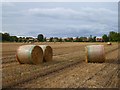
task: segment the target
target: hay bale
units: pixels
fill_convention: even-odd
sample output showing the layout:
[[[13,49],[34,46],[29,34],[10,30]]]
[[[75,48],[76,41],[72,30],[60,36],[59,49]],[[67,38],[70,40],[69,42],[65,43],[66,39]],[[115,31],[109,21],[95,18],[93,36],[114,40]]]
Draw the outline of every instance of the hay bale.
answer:
[[[27,64],[41,64],[39,63],[43,62],[43,53],[42,49],[38,46],[34,45],[24,45],[22,46],[21,46],[17,49],[16,58],[17,56],[17,60],[20,64],[24,64],[22,63]]]
[[[107,42],[107,45],[112,45],[112,43],[111,42]]]
[[[105,57],[104,46],[102,45],[90,45],[85,47],[86,51],[86,62],[95,62],[96,64],[96,62],[100,63],[105,62]]]
[[[52,48],[50,46],[46,45],[38,45],[42,48],[43,52],[43,60],[44,62],[51,61],[52,60],[53,52]]]

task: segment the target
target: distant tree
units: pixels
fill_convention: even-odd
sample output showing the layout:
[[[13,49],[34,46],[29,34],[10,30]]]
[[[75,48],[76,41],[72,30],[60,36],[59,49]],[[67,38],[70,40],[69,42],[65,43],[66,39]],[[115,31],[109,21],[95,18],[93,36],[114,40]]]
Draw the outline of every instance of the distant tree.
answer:
[[[89,41],[89,42],[93,42],[92,34],[91,36],[90,34]]]
[[[87,37],[80,37],[81,41],[83,42],[87,41]]]
[[[44,39],[45,43],[46,41],[46,36]]]
[[[9,33],[6,33],[2,34],[2,41],[10,41],[10,37]]]
[[[96,42],[96,36],[93,37],[93,42]]]
[[[58,38],[60,39],[57,41],[62,42],[62,38]]]
[[[70,37],[69,40],[71,42],[73,42],[73,37]]]
[[[59,40],[59,38],[58,37],[54,37],[53,40],[54,42],[58,42]]]
[[[18,40],[18,42],[22,42],[22,37],[19,37]]]
[[[65,42],[67,42],[67,39],[64,39]]]
[[[120,33],[118,33],[118,40],[120,43]]]
[[[102,37],[102,38],[104,42],[108,42],[109,40],[109,38],[105,33]]]
[[[115,42],[115,41],[119,41],[119,33],[112,31],[109,33],[109,37],[110,41]]]
[[[17,36],[10,36],[10,42],[17,42],[18,40]]]
[[[27,39],[24,39],[23,42],[27,42]]]
[[[59,40],[59,38],[57,37],[53,37],[55,38],[51,37],[50,40],[50,42],[58,42]]]
[[[53,42],[53,37],[50,37],[50,38],[49,42]]]
[[[2,42],[2,33],[0,33],[0,42]]]
[[[79,40],[79,42],[83,42],[83,37],[80,37]]]
[[[44,41],[44,37],[43,34],[39,34],[37,38],[39,40],[37,41],[43,42]]]
[[[78,42],[82,42],[83,41],[81,37],[78,39]]]
[[[82,37],[79,38],[78,35],[74,41],[75,42],[82,42]]]
[[[29,37],[22,37],[22,42],[26,42],[29,41]]]
[[[75,42],[78,42],[79,41],[79,37],[76,37]]]

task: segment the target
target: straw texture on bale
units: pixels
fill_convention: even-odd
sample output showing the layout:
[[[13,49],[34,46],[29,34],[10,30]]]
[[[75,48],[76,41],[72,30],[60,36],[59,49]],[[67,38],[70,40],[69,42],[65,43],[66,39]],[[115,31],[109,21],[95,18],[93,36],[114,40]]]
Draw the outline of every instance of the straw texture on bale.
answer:
[[[43,53],[42,49],[38,46],[34,45],[22,45],[24,46],[20,46],[17,50],[16,56],[19,63],[22,64],[41,64],[39,63],[43,62]]]
[[[51,61],[52,60],[53,52],[52,48],[50,46],[46,45],[38,45],[42,48],[43,52],[43,60],[44,62]]]
[[[104,45],[90,45],[86,47],[85,46],[86,52],[86,62],[93,62],[98,63],[96,62],[100,63],[105,62],[105,58]]]

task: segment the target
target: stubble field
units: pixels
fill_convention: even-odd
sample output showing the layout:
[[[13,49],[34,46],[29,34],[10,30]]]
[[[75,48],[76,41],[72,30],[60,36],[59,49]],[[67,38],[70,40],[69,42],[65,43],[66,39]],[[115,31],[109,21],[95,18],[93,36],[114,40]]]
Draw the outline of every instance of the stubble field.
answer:
[[[46,44],[51,46],[53,49],[53,60],[50,62],[46,62],[39,65],[21,64],[18,63],[15,56],[17,48],[22,45],[27,45],[23,43],[2,43],[2,58],[1,56],[2,64],[2,87],[5,88],[115,88],[119,87],[119,78],[118,76],[119,72],[118,65],[119,67],[118,58],[118,49],[119,51],[118,43],[113,43],[112,45],[108,45],[105,43],[83,43],[73,42],[51,43],[46,42],[48,43],[42,42],[44,43],[33,43],[36,45]],[[85,46],[90,45],[95,45],[98,44],[102,45],[101,44],[105,46],[105,51],[106,59],[105,63],[86,63],[85,60]]]

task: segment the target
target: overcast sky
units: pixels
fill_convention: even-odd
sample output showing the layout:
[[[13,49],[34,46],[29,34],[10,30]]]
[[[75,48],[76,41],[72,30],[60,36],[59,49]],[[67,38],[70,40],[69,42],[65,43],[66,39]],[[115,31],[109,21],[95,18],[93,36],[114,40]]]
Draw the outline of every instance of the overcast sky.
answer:
[[[44,36],[49,37],[70,37],[85,36],[89,36],[91,35],[96,36],[100,36],[104,34],[108,34],[110,31],[114,31],[118,32],[118,3],[116,2],[83,2],[48,2],[20,2],[14,3],[16,2],[12,2],[10,3],[2,3],[2,32],[7,32],[11,34],[9,35],[24,36],[30,36],[37,37],[38,34],[44,34]]]

